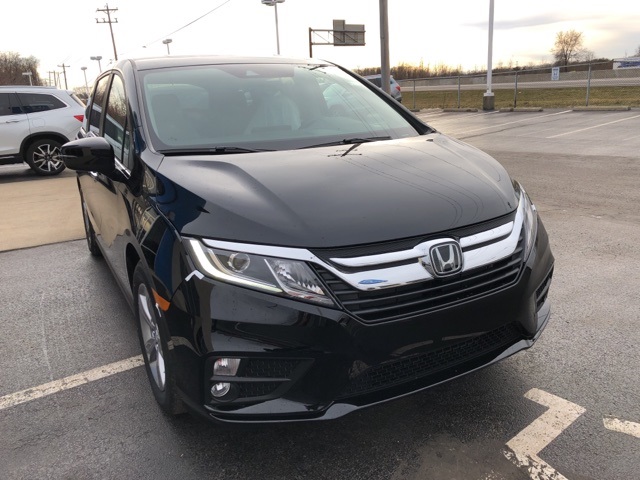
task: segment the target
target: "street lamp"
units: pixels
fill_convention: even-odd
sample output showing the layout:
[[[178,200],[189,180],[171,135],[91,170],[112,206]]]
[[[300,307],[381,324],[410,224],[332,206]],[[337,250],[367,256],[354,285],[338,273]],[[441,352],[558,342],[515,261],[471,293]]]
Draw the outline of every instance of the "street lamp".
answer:
[[[172,43],[172,39],[169,38],[162,41],[162,43],[166,45],[167,49],[167,55],[170,55],[170,51],[169,44]]]
[[[488,41],[487,90],[483,96],[483,110],[494,110],[495,106],[495,97],[492,91],[492,67],[493,45],[494,14],[494,0],[490,0],[489,11]]]
[[[87,98],[89,95],[89,90],[86,73],[87,68],[86,66],[82,66],[81,69],[83,71],[84,75],[86,92],[87,94]]]
[[[284,3],[285,0],[261,0],[261,3],[268,6],[274,6],[275,8],[275,18],[276,32],[277,50],[277,54],[280,55],[279,31],[278,27],[278,23],[277,4],[280,3]]]
[[[99,66],[100,73],[102,72],[101,63],[102,56],[91,56],[90,59],[93,60],[97,61]]]

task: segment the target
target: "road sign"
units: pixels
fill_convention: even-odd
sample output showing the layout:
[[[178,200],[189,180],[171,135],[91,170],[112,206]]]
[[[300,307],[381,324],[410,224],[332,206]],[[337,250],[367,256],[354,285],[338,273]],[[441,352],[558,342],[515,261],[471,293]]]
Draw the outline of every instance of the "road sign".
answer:
[[[551,79],[552,81],[556,81],[560,79],[560,67],[552,67]]]

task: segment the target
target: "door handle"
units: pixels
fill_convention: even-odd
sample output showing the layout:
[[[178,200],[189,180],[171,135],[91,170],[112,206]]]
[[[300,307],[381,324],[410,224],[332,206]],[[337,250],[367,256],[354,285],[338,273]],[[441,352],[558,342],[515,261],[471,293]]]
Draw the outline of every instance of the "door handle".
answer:
[[[9,120],[3,123],[18,123],[23,120]]]

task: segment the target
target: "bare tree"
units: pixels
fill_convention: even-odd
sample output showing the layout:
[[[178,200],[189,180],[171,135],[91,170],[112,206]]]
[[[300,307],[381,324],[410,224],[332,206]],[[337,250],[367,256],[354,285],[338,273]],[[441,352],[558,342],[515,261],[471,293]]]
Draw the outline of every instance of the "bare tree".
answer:
[[[583,43],[584,42],[582,33],[572,29],[572,30],[557,32],[554,46],[551,50],[551,52],[555,57],[557,65],[566,66],[572,61],[578,60],[584,52]]]
[[[640,46],[638,46],[633,56],[637,56],[640,57]]]
[[[31,72],[31,79],[34,85],[41,85],[41,81],[37,69],[39,62],[34,56],[26,57],[21,57],[17,52],[0,52],[0,85],[29,85],[29,78],[22,73]]]

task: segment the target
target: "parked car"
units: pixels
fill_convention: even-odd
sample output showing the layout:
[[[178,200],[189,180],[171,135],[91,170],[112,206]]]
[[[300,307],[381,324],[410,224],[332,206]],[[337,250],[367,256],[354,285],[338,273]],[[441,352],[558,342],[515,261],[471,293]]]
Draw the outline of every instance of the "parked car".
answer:
[[[76,170],[89,251],[105,258],[137,318],[138,336],[153,394],[161,407],[171,415],[189,409],[217,421],[248,422],[332,419],[361,408],[413,393],[492,364],[534,344],[550,318],[549,290],[554,264],[546,232],[526,191],[491,156],[434,130],[357,75],[328,62],[279,58],[170,57],[122,60],[97,79],[79,139],[62,146],[66,167]]]
[[[22,86],[0,86],[0,165],[26,162],[38,175],[57,175],[65,169],[64,163],[59,159],[60,147],[65,143],[75,138],[84,119],[84,104],[72,91],[62,90],[52,87]]]
[[[393,77],[394,76],[390,76],[390,92],[391,96],[399,102],[402,102],[402,98],[401,87]],[[363,77],[375,85],[382,90],[382,81],[380,73],[375,75],[368,75]]]

